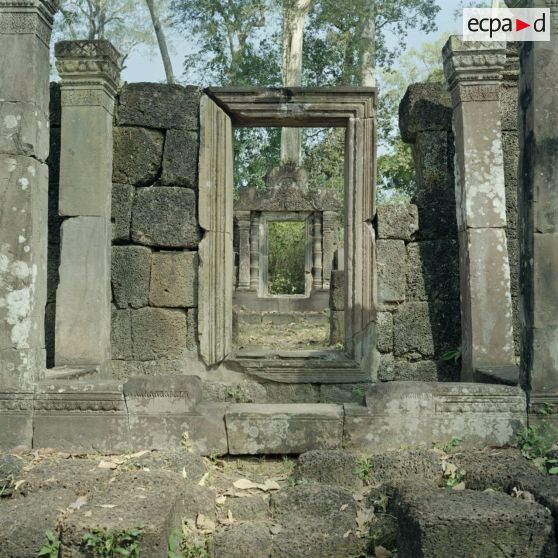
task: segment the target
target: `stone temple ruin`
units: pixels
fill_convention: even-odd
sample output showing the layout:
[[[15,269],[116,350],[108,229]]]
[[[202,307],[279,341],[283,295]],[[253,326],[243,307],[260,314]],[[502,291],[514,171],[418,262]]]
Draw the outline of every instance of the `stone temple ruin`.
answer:
[[[377,205],[374,192],[377,94],[372,88],[209,88],[141,83],[119,85],[118,52],[106,41],[68,41],[54,46],[60,83],[49,83],[50,35],[55,8],[51,0],[0,1],[0,309],[0,447],[54,448],[70,452],[114,452],[179,448],[185,437],[201,455],[296,455],[313,450],[385,451],[403,446],[427,447],[459,437],[463,448],[512,445],[520,428],[539,419],[543,410],[556,423],[553,407],[558,401],[558,264],[557,123],[558,7],[553,0],[533,2],[551,8],[554,26],[551,43],[467,43],[453,36],[443,49],[447,85],[411,84],[399,108],[402,139],[413,146],[418,192],[412,204]],[[233,128],[252,127],[337,127],[345,129],[345,189],[343,202],[327,191],[308,190],[301,169],[275,168],[265,195],[249,188],[233,201]],[[262,328],[282,312],[319,313],[330,323],[332,347],[301,351],[239,347],[236,338],[242,320]],[[269,223],[284,220],[305,221],[305,292],[295,297],[273,297],[267,292],[267,232]],[[441,357],[461,345],[460,365]],[[343,211],[344,243],[339,247],[335,231]]]

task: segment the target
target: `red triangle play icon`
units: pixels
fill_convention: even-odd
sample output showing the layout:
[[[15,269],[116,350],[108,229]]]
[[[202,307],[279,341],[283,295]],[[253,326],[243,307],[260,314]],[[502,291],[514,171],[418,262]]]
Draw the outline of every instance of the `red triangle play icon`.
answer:
[[[531,26],[531,25],[521,20],[516,18],[516,32],[520,31]]]

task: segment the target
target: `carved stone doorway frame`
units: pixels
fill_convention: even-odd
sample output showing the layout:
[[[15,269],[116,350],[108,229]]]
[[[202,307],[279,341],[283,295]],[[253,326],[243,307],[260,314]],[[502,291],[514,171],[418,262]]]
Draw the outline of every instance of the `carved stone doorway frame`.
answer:
[[[233,127],[345,127],[345,191],[344,195],[345,227],[344,249],[345,289],[345,351],[348,357],[358,362],[363,372],[374,369],[376,311],[375,236],[373,225],[375,210],[376,93],[374,88],[328,88],[208,88],[202,98],[200,118],[200,149],[199,200],[200,224],[205,234],[200,244],[199,311],[198,323],[201,355],[207,365],[215,365],[223,361],[232,351],[233,248],[232,243],[233,213]]]

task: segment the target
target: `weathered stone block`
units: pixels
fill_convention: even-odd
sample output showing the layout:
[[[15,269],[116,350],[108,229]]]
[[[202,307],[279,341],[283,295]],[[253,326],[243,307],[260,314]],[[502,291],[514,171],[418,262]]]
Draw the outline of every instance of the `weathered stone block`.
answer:
[[[316,403],[320,402],[320,390],[319,386],[312,384],[288,384],[271,382],[264,384],[266,391],[268,401],[276,404],[299,403]]]
[[[189,437],[192,444],[192,449],[198,454],[207,456],[212,455],[224,455],[228,453],[228,440],[225,422],[225,413],[229,404],[209,403],[203,403],[198,406],[196,415],[189,418],[188,431]]]
[[[524,392],[517,387],[483,384],[437,382],[396,381],[379,383],[371,387],[367,395],[367,407],[345,404],[344,447],[362,452],[367,450],[375,452],[398,448],[403,445],[431,447],[433,443],[446,442],[456,437],[461,439],[463,447],[504,446],[515,440],[518,429],[522,428],[526,420]]]
[[[57,292],[56,327],[56,365],[92,364],[97,365],[108,361],[110,353],[110,326],[111,314],[110,299],[111,295],[110,282],[110,219],[101,217],[77,217],[64,220],[62,227],[61,262],[59,270],[60,280]]]
[[[440,355],[459,346],[460,342],[460,320],[459,301],[442,301],[433,303],[419,302],[409,302],[400,306],[394,314],[394,352],[397,357],[405,354],[409,357],[418,358],[429,358]]]
[[[7,451],[19,446],[23,446],[28,448],[32,448],[33,432],[33,399],[34,395],[32,391],[25,391],[20,387],[15,387],[11,389],[7,387],[4,381],[0,393],[0,450]]]
[[[184,483],[181,475],[165,471],[156,472],[147,470],[126,472],[116,478],[114,482],[89,495],[89,501],[79,509],[68,515],[63,524],[61,537],[63,541],[64,553],[70,556],[82,556],[83,541],[84,535],[96,529],[107,532],[126,531],[142,526],[142,534],[140,544],[141,554],[153,558],[168,558],[168,540],[170,532],[181,524],[181,518],[193,504],[199,505],[194,491]]]
[[[499,89],[500,118],[502,131],[513,130],[518,130],[518,86],[517,81],[503,82]]]
[[[358,461],[356,456],[347,452],[336,450],[314,450],[300,455],[296,463],[293,473],[294,479],[299,482],[314,482],[334,486],[340,486],[349,490],[358,490],[362,487],[363,483],[358,474],[359,470]]]
[[[181,310],[177,310],[153,308],[143,308],[131,312],[133,357],[137,360],[148,360],[181,358],[186,345],[187,329],[186,313]]]
[[[150,284],[151,264],[152,253],[150,249],[142,246],[113,246],[112,251],[112,290],[114,298],[114,302],[118,308],[140,308],[148,305]]]
[[[44,111],[39,112],[35,103],[3,101],[0,107],[0,152],[5,154],[22,155],[33,157],[42,162],[46,161],[49,151],[49,142],[48,115]]]
[[[419,226],[418,221],[418,210],[416,205],[405,203],[399,203],[395,204],[380,204],[377,208],[377,226],[378,238],[383,239],[398,239],[410,241],[418,230]]]
[[[345,315],[344,311],[331,311],[330,316],[330,344],[333,345],[340,343],[344,343],[345,339]]]
[[[449,300],[455,300],[459,298],[459,252],[457,240],[441,240],[437,241],[433,240],[414,243],[410,243],[407,247],[407,298],[413,300],[433,300],[438,299]]]
[[[118,382],[108,381],[84,382],[49,380],[38,385],[35,396],[34,444],[38,447],[55,447],[63,451],[112,452],[124,451],[130,448],[130,442],[127,413],[121,386]],[[69,412],[72,416],[72,420],[68,421]]]
[[[194,86],[169,85],[150,83],[132,83],[124,86],[120,92],[117,119],[118,125],[141,126],[149,128],[170,129],[179,128],[191,130],[197,130],[199,126],[199,117],[200,89]]]
[[[395,361],[394,357],[392,353],[380,354],[380,361],[378,369],[378,380],[383,382],[388,381],[393,381],[395,378]]]
[[[345,272],[342,270],[333,270],[331,274],[330,295],[330,308],[333,310],[340,311],[344,310],[345,304]]]
[[[340,447],[343,419],[342,407],[336,405],[316,404],[293,404],[281,405],[235,404],[230,407],[225,416],[229,445],[229,454],[262,454],[301,453],[314,449],[334,449]]]
[[[112,358],[116,360],[128,360],[132,359],[132,346],[131,323],[131,315],[129,309],[121,310],[114,308],[112,309],[111,330],[111,340]]]
[[[42,492],[28,495],[24,498],[20,497],[12,499],[5,498],[2,507],[3,520],[0,525],[0,547],[3,556],[18,558],[28,556],[37,556],[39,551],[47,541],[45,533],[54,529],[57,524],[61,508],[65,509],[76,500],[76,495],[73,491],[62,488],[58,488],[47,493]]]
[[[451,98],[444,84],[438,83],[417,83],[409,86],[404,97],[399,106],[399,124],[403,140],[408,143],[413,143],[418,132],[438,130],[445,131],[451,130],[452,114]]]
[[[143,128],[123,127],[114,127],[114,136],[113,182],[122,183],[138,186],[146,186],[152,184],[159,176],[163,153],[164,134],[160,132]]]
[[[132,207],[134,191],[134,187],[128,184],[120,184],[114,183],[112,187],[112,204],[111,208],[112,236],[113,242],[128,242],[130,239],[130,228],[132,211]]]
[[[103,106],[85,106],[77,105],[65,106],[65,94],[72,95],[75,91],[62,91],[62,102],[64,106],[64,116],[62,121],[60,165],[61,169],[59,191],[59,209],[60,215],[71,217],[76,216],[93,216],[110,218],[112,162],[113,154],[113,117]],[[87,95],[87,89],[82,94]]]
[[[515,554],[525,556],[552,557],[556,552],[552,515],[543,506],[496,492],[458,491],[438,489],[426,486],[407,483],[397,489],[395,497],[390,506],[390,512],[398,518],[398,552],[403,557],[419,556],[440,557],[446,556],[449,548],[454,556],[491,556]]]
[[[215,535],[213,544],[215,558],[260,558],[263,556],[271,556],[273,545],[271,532],[269,523],[261,522],[251,522],[249,523],[240,523],[233,525],[227,529],[219,532]]]
[[[198,256],[197,252],[156,252],[151,259],[151,281],[149,293],[149,301],[152,306],[165,307],[192,307],[197,305],[197,284]]]
[[[5,385],[17,385],[23,380],[29,383],[33,382],[33,374],[44,366],[44,310],[47,292],[47,199],[48,167],[32,158],[20,156],[3,157],[0,167],[0,229],[1,233],[0,252],[0,381]]]
[[[417,179],[417,190],[414,200],[418,208],[420,229],[416,235],[421,239],[455,238],[457,228],[456,205],[456,198],[454,184],[454,138],[451,132],[441,132],[431,131],[418,133],[413,149]]]
[[[377,317],[377,331],[378,335],[377,348],[382,353],[393,352],[393,315],[389,312],[378,312]]]
[[[380,240],[376,242],[377,258],[378,292],[378,301],[380,304],[392,302],[400,302],[405,300],[406,290],[406,282],[405,277],[407,266],[405,244],[403,240]]]
[[[133,204],[131,234],[134,241],[140,244],[173,248],[196,248],[200,239],[200,235],[197,223],[196,195],[194,191],[185,188],[167,187],[137,189]]]
[[[190,308],[187,312],[187,329],[186,348],[189,350],[196,351],[198,344],[198,312],[197,308]]]
[[[163,159],[163,166],[161,178],[161,184],[167,186],[186,186],[190,188],[197,189],[198,185],[198,165],[199,145],[198,134],[195,132],[180,130],[168,130],[166,134]]]

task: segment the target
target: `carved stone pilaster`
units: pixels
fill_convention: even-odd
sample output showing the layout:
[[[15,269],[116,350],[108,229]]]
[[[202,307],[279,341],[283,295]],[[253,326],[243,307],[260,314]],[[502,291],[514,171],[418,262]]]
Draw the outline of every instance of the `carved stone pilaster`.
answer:
[[[250,290],[258,290],[260,282],[259,262],[260,258],[260,214],[253,212],[251,217],[250,238]]]
[[[45,163],[49,153],[49,46],[55,6],[50,0],[0,0],[0,238],[0,386],[19,388],[30,386],[44,374],[45,358],[44,321],[46,298],[47,239],[48,201],[48,168]],[[5,425],[0,425],[0,430],[5,430]],[[26,427],[25,436],[31,431]],[[20,443],[28,443],[22,437]]]
[[[322,288],[323,269],[322,230],[322,214],[318,212],[314,213],[313,226],[313,266],[312,270],[313,284],[313,288],[318,289]]]
[[[338,214],[337,212],[325,211],[323,213],[323,262],[323,289],[330,289],[331,274],[333,263],[333,258],[336,245],[335,239],[336,225]]]
[[[488,100],[498,99],[498,85],[501,80],[506,62],[506,44],[499,42],[475,42],[463,41],[459,36],[451,36],[443,49],[443,60],[445,77],[454,102],[454,106],[463,101]],[[476,86],[471,90],[465,87],[469,85]],[[462,86],[459,90],[455,91],[458,85]]]
[[[245,290],[250,288],[250,279],[251,275],[250,266],[251,259],[250,248],[250,229],[251,225],[250,220],[250,211],[237,211],[235,215],[237,220],[239,239],[239,244],[238,249],[239,253],[238,272],[238,281],[237,288]]]
[[[114,101],[119,78],[120,56],[109,41],[65,41],[57,43],[55,50],[58,70],[61,78],[61,101],[62,105],[59,201],[58,205],[60,214],[69,218],[63,222],[60,262],[60,280],[57,294],[55,359],[56,365],[103,365],[110,361],[111,293],[110,281],[111,239],[111,209]]]
[[[57,69],[62,81],[62,106],[102,106],[112,115],[114,108],[114,97],[118,87],[120,76],[120,55],[110,42],[105,40],[96,41],[64,41],[57,43],[55,49]]]
[[[513,365],[515,361],[509,262],[505,229],[506,223],[505,188],[499,98],[506,57],[505,43],[465,42],[454,36],[449,39],[443,50],[445,77],[452,95],[453,107],[453,128],[455,136],[455,166],[457,217],[459,235],[462,332],[462,380],[474,381],[477,369],[483,366]]]

